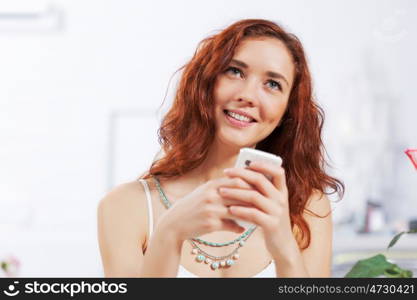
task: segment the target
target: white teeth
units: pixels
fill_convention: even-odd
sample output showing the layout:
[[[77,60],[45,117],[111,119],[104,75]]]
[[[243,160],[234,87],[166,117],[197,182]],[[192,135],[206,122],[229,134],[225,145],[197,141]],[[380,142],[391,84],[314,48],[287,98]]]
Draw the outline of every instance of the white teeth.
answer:
[[[238,121],[251,122],[252,120],[252,119],[245,116],[243,116],[233,112],[227,111],[227,114],[235,119],[240,120]]]

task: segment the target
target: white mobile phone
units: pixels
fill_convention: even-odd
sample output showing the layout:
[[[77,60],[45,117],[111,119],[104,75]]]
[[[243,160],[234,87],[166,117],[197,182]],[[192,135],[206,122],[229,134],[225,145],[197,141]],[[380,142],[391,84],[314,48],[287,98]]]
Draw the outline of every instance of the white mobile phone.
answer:
[[[235,165],[236,168],[244,168],[248,166],[250,162],[255,161],[260,161],[265,162],[272,165],[281,166],[283,160],[279,156],[263,151],[251,148],[241,148],[237,159]],[[255,225],[246,221],[235,219],[235,222],[241,226],[247,228]],[[263,174],[270,180],[273,179],[267,174]]]

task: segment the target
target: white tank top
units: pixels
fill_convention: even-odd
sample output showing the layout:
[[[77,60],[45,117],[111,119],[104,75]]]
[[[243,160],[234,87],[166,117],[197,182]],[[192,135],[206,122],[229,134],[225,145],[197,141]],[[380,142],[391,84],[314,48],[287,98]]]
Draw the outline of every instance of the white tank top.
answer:
[[[149,187],[145,179],[139,179],[139,181],[143,184],[146,196],[147,202],[148,213],[149,235],[149,240],[151,236],[153,231],[153,214],[152,201],[150,192]],[[275,267],[275,263],[272,259],[271,262],[262,271],[252,277],[262,277],[260,278],[276,277]],[[198,277],[198,276],[190,272],[181,265],[179,265],[179,269],[178,272],[177,277]]]

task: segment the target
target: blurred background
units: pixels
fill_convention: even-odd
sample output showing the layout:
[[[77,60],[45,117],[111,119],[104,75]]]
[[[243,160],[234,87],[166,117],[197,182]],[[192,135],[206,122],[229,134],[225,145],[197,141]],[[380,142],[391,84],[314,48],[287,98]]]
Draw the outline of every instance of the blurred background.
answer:
[[[332,195],[334,214],[334,277],[342,276],[349,264],[366,251],[383,251],[394,233],[414,227],[417,216],[417,172],[403,150],[417,147],[417,93],[415,79],[417,44],[417,2],[412,0],[286,1],[271,0],[245,1],[213,1],[55,0],[0,0],[0,259],[12,256],[19,262],[19,273],[15,276],[32,277],[103,277],[97,240],[96,211],[98,202],[115,185],[135,179],[147,169],[159,149],[156,132],[162,116],[169,107],[179,74],[174,72],[191,58],[199,41],[242,18],[265,18],[277,22],[300,38],[306,50],[314,80],[316,98],[325,111],[326,117],[323,136],[331,166],[329,173],[341,179],[346,184],[346,194],[341,202]],[[411,266],[417,259],[417,239],[409,235],[402,238],[396,246],[398,257]]]

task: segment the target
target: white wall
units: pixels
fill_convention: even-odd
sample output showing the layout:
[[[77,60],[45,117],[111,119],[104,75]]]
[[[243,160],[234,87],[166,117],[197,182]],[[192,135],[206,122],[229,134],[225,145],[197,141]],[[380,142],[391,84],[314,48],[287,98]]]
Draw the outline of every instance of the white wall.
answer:
[[[209,1],[122,1],[110,0],[32,1],[30,5],[34,16],[12,21],[4,16],[11,10],[7,3],[0,2],[0,218],[0,253],[13,253],[22,260],[22,276],[102,276],[96,237],[96,206],[101,197],[114,185],[134,178],[145,170],[157,149],[156,131],[160,112],[156,111],[162,102],[172,74],[191,57],[198,42],[205,37],[241,18],[265,18],[280,22],[300,38],[309,57],[318,99],[326,111],[325,142],[335,170],[331,171],[346,183],[347,191],[345,200],[335,205],[335,222],[340,223],[353,218],[352,226],[357,229],[362,221],[364,204],[368,197],[375,198],[386,206],[391,221],[400,221],[417,215],[417,174],[403,153],[403,149],[417,146],[416,95],[414,88],[417,49],[415,16],[417,7],[416,1]],[[171,88],[164,109],[169,104]]]

